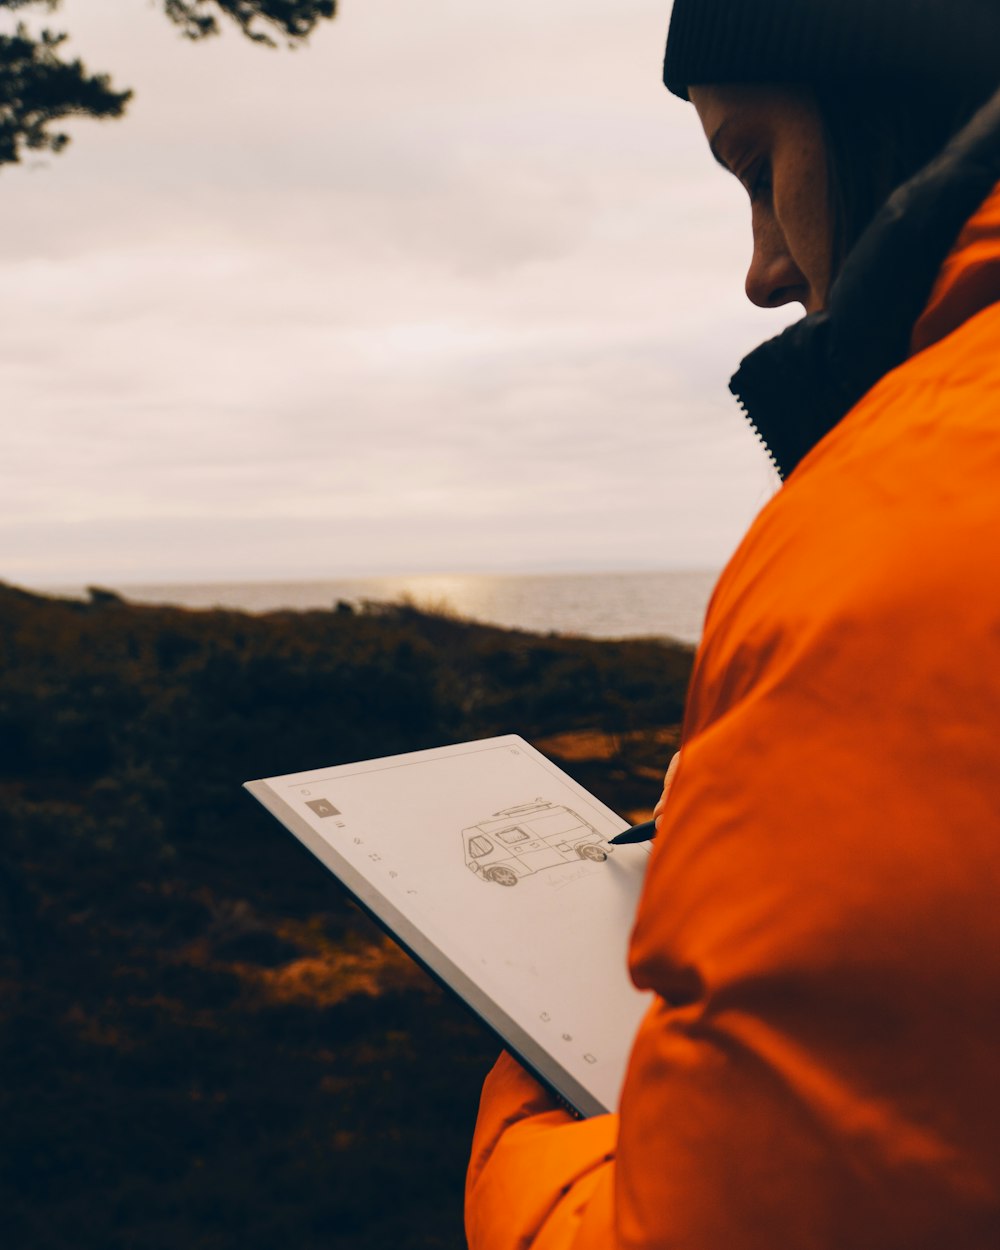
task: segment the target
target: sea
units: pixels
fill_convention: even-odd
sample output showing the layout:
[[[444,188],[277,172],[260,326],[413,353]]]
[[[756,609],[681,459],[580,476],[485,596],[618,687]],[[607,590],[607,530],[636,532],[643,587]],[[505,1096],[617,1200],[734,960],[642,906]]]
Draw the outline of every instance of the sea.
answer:
[[[322,580],[114,585],[110,587],[132,602],[176,605],[194,609],[217,607],[251,611],[330,609],[342,600],[353,605],[407,601],[419,607],[449,611],[463,617],[508,628],[579,635],[596,638],[667,637],[694,645],[700,638],[705,610],[719,570],[686,569],[645,572],[523,574],[454,574],[349,578]],[[63,588],[59,593],[84,595],[83,587]]]

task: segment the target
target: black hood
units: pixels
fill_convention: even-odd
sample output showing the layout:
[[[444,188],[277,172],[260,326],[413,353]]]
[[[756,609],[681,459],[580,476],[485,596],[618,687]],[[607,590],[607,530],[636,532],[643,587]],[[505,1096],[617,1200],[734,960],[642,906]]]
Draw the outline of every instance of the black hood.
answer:
[[[747,356],[729,385],[783,478],[787,476],[803,457],[884,375],[908,358],[911,333],[927,302],[941,267],[962,229],[1000,179],[1000,95],[999,91],[932,162],[893,194],[852,249],[830,291],[826,308],[797,322]]]

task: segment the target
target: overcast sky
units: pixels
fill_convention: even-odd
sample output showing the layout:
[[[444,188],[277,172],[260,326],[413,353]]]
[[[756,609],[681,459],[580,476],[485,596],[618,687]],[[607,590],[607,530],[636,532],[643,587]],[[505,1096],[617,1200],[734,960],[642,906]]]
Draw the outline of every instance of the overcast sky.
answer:
[[[7,418],[0,520],[0,578],[28,585],[318,577],[376,573],[601,570],[721,565],[776,483],[725,385],[740,357],[790,318],[750,308],[742,292],[750,229],[742,190],[711,162],[693,111],[660,85],[667,0],[341,0],[340,15],[297,52],[254,47],[236,33],[193,46],[146,0],[68,0],[46,23],[72,32],[71,52],[137,92],[124,121],[75,123],[66,153],[0,170],[0,376]]]

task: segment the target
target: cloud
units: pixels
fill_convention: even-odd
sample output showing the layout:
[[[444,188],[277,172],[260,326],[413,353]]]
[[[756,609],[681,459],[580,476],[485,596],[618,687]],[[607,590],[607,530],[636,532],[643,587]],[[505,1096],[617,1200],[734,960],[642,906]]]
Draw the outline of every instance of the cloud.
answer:
[[[302,51],[270,54],[231,37],[197,48],[180,41],[154,8],[68,0],[60,20],[75,35],[73,51],[138,91],[130,116],[118,124],[79,123],[70,150],[41,169],[3,171],[6,229],[0,241],[0,381],[12,416],[0,526],[0,574],[29,582],[295,575],[448,569],[627,567],[722,562],[773,483],[725,390],[739,356],[783,322],[746,311],[741,288],[749,234],[743,201],[708,158],[691,109],[669,98],[657,79],[667,15],[652,3],[555,0],[544,8],[439,0],[412,7],[379,0],[348,7]]]

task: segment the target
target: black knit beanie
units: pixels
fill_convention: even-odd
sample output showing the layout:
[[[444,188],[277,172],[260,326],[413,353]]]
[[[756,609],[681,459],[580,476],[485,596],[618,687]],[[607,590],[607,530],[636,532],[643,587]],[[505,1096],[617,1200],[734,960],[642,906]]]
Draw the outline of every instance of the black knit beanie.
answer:
[[[895,83],[937,89],[987,90],[1000,84],[1000,0],[674,0],[664,66],[664,82],[675,95],[688,99],[688,86],[708,83],[766,82],[820,85],[865,80],[891,88]]]

